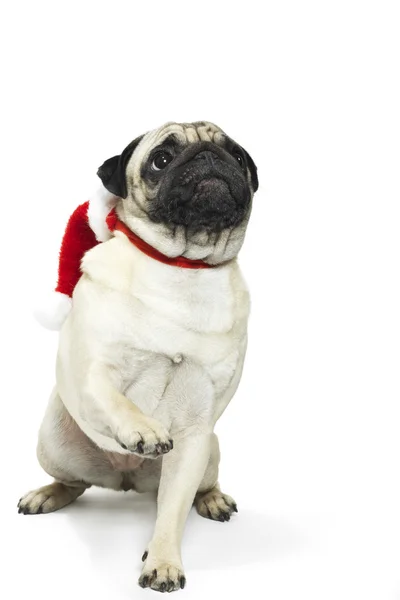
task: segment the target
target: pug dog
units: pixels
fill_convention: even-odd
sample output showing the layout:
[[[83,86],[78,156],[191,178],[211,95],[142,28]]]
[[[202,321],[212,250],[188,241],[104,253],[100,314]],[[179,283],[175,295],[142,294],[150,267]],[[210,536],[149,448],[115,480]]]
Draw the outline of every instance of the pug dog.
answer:
[[[97,172],[105,188],[118,197],[116,212],[118,224],[111,239],[86,252],[81,264],[82,275],[74,291],[72,309],[60,332],[55,385],[40,429],[37,451],[39,463],[55,482],[27,494],[19,501],[19,511],[25,514],[46,513],[60,509],[80,497],[91,485],[126,491],[157,492],[157,517],[153,536],[145,550],[139,584],[161,592],[183,589],[186,581],[181,558],[181,541],[187,517],[193,503],[201,517],[227,522],[238,507],[232,498],[221,491],[218,481],[219,445],[213,428],[234,395],[240,381],[246,349],[249,294],[237,262],[251,212],[253,196],[258,187],[257,169],[249,154],[218,127],[206,121],[187,124],[169,123],[134,140],[121,154],[106,161]]]

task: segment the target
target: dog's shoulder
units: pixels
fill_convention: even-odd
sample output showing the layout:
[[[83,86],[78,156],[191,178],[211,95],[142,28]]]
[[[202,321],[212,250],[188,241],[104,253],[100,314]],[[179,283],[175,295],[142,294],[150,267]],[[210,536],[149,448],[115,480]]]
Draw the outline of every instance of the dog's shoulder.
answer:
[[[96,246],[85,254],[81,263],[81,271],[85,274],[92,280],[114,290],[124,292],[128,292],[131,286],[133,265],[132,258],[132,249],[130,244],[121,236],[117,236]]]

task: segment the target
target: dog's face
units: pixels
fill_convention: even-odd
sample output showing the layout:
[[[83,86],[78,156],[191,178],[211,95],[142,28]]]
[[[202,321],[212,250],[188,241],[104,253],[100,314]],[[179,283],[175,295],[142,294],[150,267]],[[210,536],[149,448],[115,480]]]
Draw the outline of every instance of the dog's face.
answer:
[[[204,259],[212,265],[235,257],[241,247],[251,210],[252,198],[258,186],[257,172],[254,163],[248,153],[216,126],[206,121],[187,124],[170,123],[133,141],[121,154],[106,161],[97,172],[105,187],[121,199],[117,206],[118,216],[139,236],[168,256],[182,255],[194,259]]]

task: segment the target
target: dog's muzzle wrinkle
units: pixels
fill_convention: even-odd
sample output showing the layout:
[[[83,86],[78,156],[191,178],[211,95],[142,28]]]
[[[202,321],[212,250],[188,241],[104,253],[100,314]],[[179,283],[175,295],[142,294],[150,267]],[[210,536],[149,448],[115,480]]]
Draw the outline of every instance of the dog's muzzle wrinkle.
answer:
[[[201,145],[196,152],[190,151],[168,175],[160,187],[159,192],[150,213],[150,218],[156,222],[161,222],[173,225],[182,225],[193,231],[205,230],[209,232],[219,232],[224,229],[237,226],[244,220],[250,207],[251,196],[249,187],[242,171],[229,154],[219,148],[211,150],[208,143],[205,148]]]

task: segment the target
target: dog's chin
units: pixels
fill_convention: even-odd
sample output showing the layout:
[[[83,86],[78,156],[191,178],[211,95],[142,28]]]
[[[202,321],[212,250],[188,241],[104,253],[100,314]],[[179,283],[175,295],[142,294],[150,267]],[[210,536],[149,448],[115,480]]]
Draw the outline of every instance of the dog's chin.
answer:
[[[224,263],[236,257],[243,243],[250,213],[250,208],[238,226],[223,228],[220,218],[218,222],[220,231],[210,231],[209,227],[200,227],[196,230],[183,225],[172,225],[170,221],[166,223],[162,220],[156,222],[148,217],[144,219],[142,214],[136,216],[132,210],[134,203],[128,197],[117,208],[117,213],[120,219],[133,231],[146,242],[165,255],[171,257],[183,256],[195,260],[203,260],[210,264],[216,265]],[[200,201],[200,194],[197,200]]]

